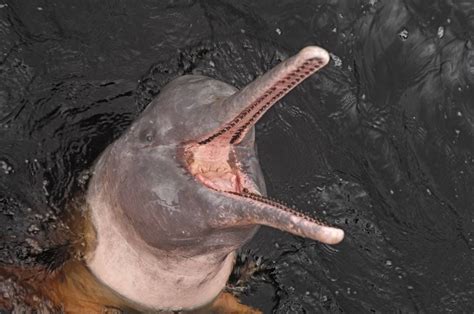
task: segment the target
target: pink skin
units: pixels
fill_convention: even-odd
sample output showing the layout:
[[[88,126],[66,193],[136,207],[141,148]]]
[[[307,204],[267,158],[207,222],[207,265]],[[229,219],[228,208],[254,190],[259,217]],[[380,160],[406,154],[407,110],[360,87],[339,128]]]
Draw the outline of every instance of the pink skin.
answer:
[[[254,147],[254,125],[267,110],[302,81],[326,65],[329,60],[327,52],[319,47],[307,47],[260,77],[240,91],[225,83],[201,76],[183,76],[169,83],[149,105],[124,135],[108,147],[95,166],[87,197],[97,236],[96,247],[87,259],[88,266],[98,279],[136,307],[142,309],[176,310],[196,308],[212,301],[224,287],[232,268],[236,250],[254,235],[261,224],[329,244],[339,243],[344,237],[343,231],[265,197],[265,185]]]
[[[306,216],[279,203],[267,199],[261,196],[257,188],[241,169],[239,163],[231,163],[229,156],[234,153],[234,147],[242,141],[249,131],[268,109],[305,79],[326,65],[330,59],[327,52],[317,47],[306,47],[295,56],[274,68],[239,92],[225,100],[229,103],[244,103],[248,104],[239,114],[215,131],[187,144],[186,151],[193,157],[188,156],[188,169],[200,182],[209,187],[236,199],[246,198],[257,209],[252,211],[253,215],[228,225],[260,224],[269,226],[295,234],[329,244],[336,244],[342,241],[344,234],[342,230],[332,227],[317,219]]]

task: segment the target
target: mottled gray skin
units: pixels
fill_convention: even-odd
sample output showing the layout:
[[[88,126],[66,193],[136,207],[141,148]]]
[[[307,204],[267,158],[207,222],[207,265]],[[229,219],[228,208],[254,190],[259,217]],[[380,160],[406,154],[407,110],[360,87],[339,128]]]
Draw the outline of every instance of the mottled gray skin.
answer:
[[[191,309],[211,302],[223,288],[231,272],[236,250],[250,239],[262,224],[330,244],[339,243],[343,237],[343,232],[264,197],[265,186],[255,149],[253,124],[274,104],[300,82],[328,63],[329,57],[326,51],[317,47],[307,47],[295,56],[285,61],[240,91],[225,83],[202,76],[183,76],[169,83],[122,137],[108,147],[95,166],[87,197],[97,235],[97,246],[88,258],[88,266],[98,279],[139,308],[172,310]]]
[[[101,190],[105,187],[111,197],[110,202],[115,202],[117,214],[122,216],[126,227],[135,231],[151,246],[189,256],[202,254],[225,246],[231,252],[242,245],[253,236],[259,225],[234,228],[219,228],[219,221],[222,211],[217,210],[223,201],[222,195],[198,183],[185,168],[181,157],[184,143],[208,134],[237,113],[232,107],[225,110],[215,110],[219,105],[219,101],[235,93],[236,89],[228,84],[202,76],[189,75],[178,78],[166,86],[157,98],[151,102],[139,119],[135,121],[128,132],[108,148],[101,161],[106,167],[97,167],[93,178],[102,178],[99,183],[95,179],[92,184],[99,184]],[[254,128],[237,148],[238,159],[245,164],[246,173],[254,179],[261,192],[265,194],[265,186],[262,173],[255,153]],[[226,215],[232,215],[232,210],[227,210]],[[113,173],[100,173],[108,171]]]

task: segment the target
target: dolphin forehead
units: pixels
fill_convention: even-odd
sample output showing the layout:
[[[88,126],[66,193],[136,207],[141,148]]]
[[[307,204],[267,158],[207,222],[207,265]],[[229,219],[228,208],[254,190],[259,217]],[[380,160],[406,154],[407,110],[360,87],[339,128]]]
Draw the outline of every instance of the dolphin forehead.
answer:
[[[213,103],[221,98],[225,98],[237,92],[236,88],[224,82],[201,75],[184,75],[174,80],[164,87],[161,93],[161,97],[167,100],[171,100],[173,105],[182,102],[185,104],[180,105],[178,109],[195,110],[195,105],[203,105]]]
[[[132,130],[139,134],[144,134],[153,133],[154,137],[161,142],[156,144],[174,144],[194,139],[217,128],[229,119],[229,112],[223,109],[220,105],[223,100],[237,92],[236,88],[224,82],[198,75],[185,75],[174,80],[166,85],[162,90],[157,98],[151,102],[143,112],[138,120],[133,123]]]

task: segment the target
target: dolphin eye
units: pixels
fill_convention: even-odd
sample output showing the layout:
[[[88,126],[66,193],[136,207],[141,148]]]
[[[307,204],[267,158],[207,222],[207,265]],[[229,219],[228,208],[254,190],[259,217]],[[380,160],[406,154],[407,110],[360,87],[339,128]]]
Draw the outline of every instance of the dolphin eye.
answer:
[[[139,138],[140,142],[147,144],[148,144],[152,143],[155,137],[155,133],[154,130],[150,129],[143,129],[139,134]]]

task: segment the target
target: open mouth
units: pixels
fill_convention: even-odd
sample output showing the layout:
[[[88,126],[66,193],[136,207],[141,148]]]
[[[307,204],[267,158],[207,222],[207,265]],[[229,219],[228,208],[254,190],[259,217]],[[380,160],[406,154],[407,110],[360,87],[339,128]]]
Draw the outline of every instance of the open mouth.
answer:
[[[262,116],[265,112],[300,83],[326,65],[329,61],[328,52],[318,47],[306,47],[296,55],[284,61],[224,101],[224,105],[240,108],[240,112],[218,129],[200,139],[188,144],[185,150],[185,158],[188,169],[197,180],[206,186],[250,207],[243,217],[241,222],[232,222],[243,224],[259,224],[271,226],[297,235],[311,238],[329,244],[334,244],[343,240],[344,232],[316,218],[308,216],[281,203],[261,195],[254,183],[245,173],[235,157],[234,148],[241,143],[251,128]]]

